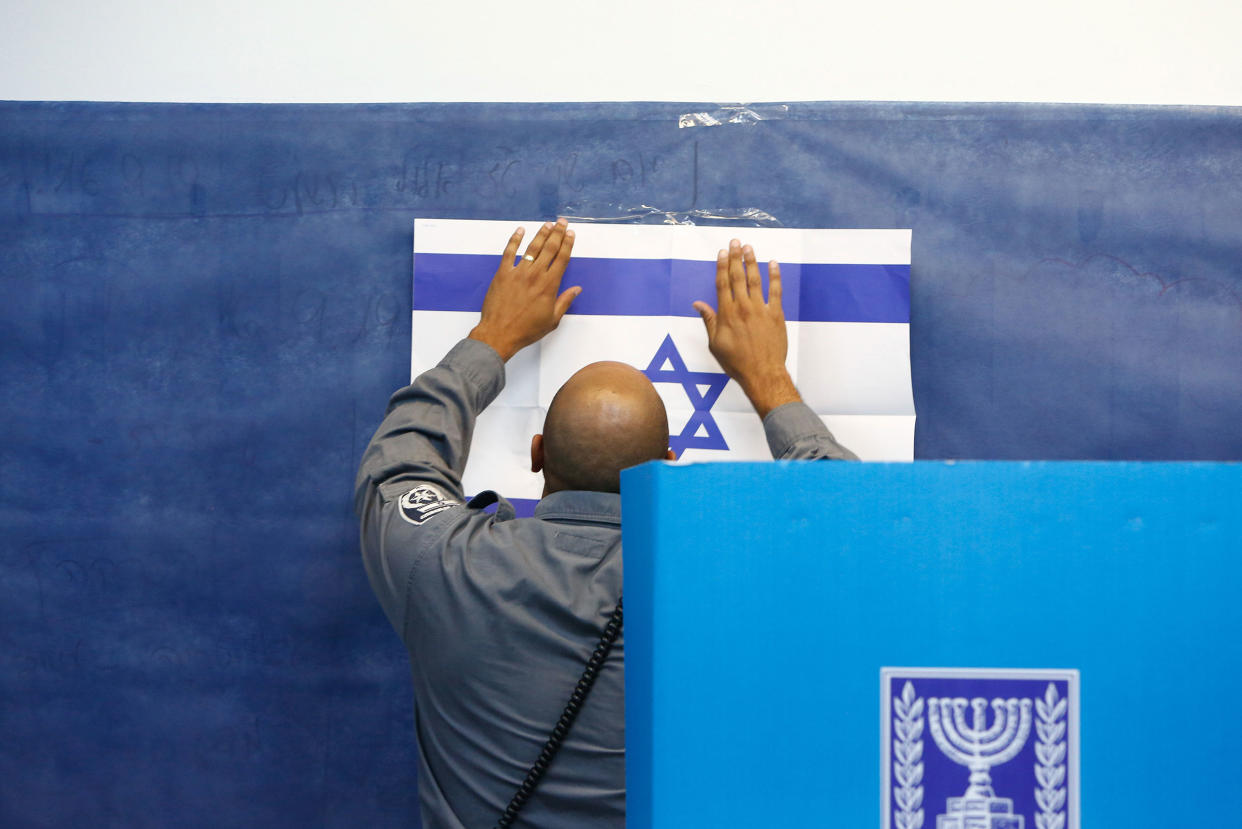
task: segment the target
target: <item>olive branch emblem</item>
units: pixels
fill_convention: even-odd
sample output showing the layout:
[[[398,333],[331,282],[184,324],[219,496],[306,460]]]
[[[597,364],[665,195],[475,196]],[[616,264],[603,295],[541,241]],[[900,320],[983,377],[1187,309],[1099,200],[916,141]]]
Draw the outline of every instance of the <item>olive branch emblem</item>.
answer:
[[[1060,698],[1054,684],[1049,682],[1043,699],[1035,699],[1037,717],[1036,726],[1038,740],[1034,746],[1037,760],[1034,770],[1039,787],[1035,789],[1035,799],[1040,811],[1035,815],[1036,829],[1061,829],[1065,826],[1066,778],[1066,722],[1065,718],[1068,700]]]
[[[893,726],[895,734],[893,742],[893,773],[896,785],[893,790],[893,796],[897,809],[894,818],[896,829],[921,829],[924,821],[922,784],[924,767],[922,760],[923,756],[924,700],[916,695],[911,683],[906,681],[900,697],[893,700],[894,717]]]

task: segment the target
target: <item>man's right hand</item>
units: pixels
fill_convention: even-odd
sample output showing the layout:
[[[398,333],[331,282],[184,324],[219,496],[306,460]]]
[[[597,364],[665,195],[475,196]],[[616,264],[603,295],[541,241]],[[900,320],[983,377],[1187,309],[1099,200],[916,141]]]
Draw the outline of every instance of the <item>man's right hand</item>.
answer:
[[[781,283],[779,263],[769,262],[769,301],[764,301],[760,273],[753,249],[733,239],[729,249],[718,252],[716,277],[717,309],[700,300],[692,304],[704,320],[710,351],[730,378],[737,381],[761,418],[779,405],[802,400],[786,368],[787,336],[781,300]]]

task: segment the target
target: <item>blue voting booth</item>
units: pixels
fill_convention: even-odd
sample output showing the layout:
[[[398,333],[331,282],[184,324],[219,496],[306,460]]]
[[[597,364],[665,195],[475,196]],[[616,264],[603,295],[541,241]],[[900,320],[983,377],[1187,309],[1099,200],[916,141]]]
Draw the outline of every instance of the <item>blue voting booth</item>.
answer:
[[[648,465],[624,472],[628,825],[644,827],[852,827],[1021,829],[1236,825],[1241,790],[1242,603],[1238,599],[1242,544],[1242,465],[1209,463],[919,462],[912,464],[792,463]]]

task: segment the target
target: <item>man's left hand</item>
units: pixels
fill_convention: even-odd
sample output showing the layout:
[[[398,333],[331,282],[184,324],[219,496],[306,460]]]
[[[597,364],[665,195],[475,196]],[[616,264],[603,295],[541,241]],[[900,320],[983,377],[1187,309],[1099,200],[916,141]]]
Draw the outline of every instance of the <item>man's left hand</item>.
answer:
[[[560,293],[561,280],[569,261],[574,241],[574,231],[569,229],[564,218],[554,223],[545,223],[528,245],[522,259],[515,265],[514,260],[525,229],[520,227],[512,235],[504,251],[500,265],[485,296],[480,321],[468,336],[489,345],[506,361],[524,347],[534,343],[556,328],[573,301],[582,291],[577,285]]]

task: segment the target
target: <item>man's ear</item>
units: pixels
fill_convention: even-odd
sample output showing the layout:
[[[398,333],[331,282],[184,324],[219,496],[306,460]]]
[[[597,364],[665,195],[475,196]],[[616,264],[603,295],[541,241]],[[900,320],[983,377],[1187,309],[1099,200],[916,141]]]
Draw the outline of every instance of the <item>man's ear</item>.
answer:
[[[531,446],[531,472],[538,473],[542,471],[544,467],[544,447],[542,434],[536,434],[532,437]]]
[[[665,460],[673,461],[677,460],[677,454],[673,449],[669,448],[666,453]]]

